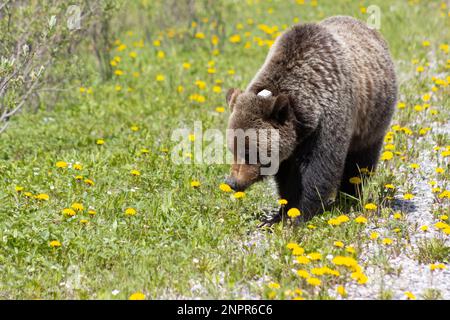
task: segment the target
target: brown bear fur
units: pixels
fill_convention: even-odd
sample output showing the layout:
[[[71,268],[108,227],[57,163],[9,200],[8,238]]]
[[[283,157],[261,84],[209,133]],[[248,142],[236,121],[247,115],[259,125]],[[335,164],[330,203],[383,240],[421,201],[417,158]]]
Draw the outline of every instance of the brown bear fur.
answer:
[[[295,25],[280,36],[271,48],[263,65],[244,92],[231,88],[227,95],[227,101],[232,111],[229,121],[229,129],[257,129],[277,128],[280,134],[280,167],[275,177],[280,197],[288,201],[287,209],[294,207],[300,209],[304,217],[309,218],[321,210],[336,194],[338,190],[348,193],[355,191],[348,180],[359,173],[358,168],[375,169],[384,137],[393,115],[397,92],[396,74],[387,44],[376,30],[372,30],[360,21],[350,17],[335,16],[316,24]],[[242,190],[262,178],[256,173],[258,165],[234,164],[228,182],[234,190]],[[256,95],[265,88],[273,93],[273,97],[265,98]]]

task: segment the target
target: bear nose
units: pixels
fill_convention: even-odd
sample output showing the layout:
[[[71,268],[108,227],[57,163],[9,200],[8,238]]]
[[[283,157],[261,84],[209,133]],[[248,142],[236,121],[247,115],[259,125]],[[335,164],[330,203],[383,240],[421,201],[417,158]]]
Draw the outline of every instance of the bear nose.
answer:
[[[231,177],[227,177],[225,180],[225,183],[231,187],[235,192],[237,188],[237,186],[238,188],[237,183],[235,179]]]

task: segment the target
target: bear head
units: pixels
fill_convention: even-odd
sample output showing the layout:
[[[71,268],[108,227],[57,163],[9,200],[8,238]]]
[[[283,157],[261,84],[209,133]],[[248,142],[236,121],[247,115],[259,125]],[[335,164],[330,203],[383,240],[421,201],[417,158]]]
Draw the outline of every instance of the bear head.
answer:
[[[294,151],[297,145],[297,120],[291,105],[291,100],[288,95],[284,94],[273,96],[269,91],[265,90],[263,95],[252,92],[243,92],[238,89],[230,89],[227,94],[226,99],[231,112],[227,132],[227,145],[233,156],[233,162],[230,175],[225,181],[234,191],[242,191],[265,176],[276,174],[279,164],[290,156]]]

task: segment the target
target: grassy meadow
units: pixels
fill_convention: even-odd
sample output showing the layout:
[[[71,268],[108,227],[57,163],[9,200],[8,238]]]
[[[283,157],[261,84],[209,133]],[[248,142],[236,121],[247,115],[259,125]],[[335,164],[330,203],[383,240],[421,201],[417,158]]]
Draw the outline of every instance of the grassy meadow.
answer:
[[[213,10],[201,12],[200,18],[182,26],[160,28],[155,26],[150,36],[143,33],[138,21],[132,22],[138,6],[129,3],[121,12],[130,27],[115,36],[110,63],[115,71],[111,81],[102,81],[98,76],[92,52],[73,62],[85,70],[85,74],[65,89],[73,98],[42,106],[37,112],[24,112],[11,119],[9,127],[0,137],[0,299],[167,299],[184,298],[241,299],[342,299],[355,297],[375,280],[365,271],[373,265],[382,266],[382,277],[403,272],[390,266],[388,262],[409,249],[411,259],[435,273],[446,272],[450,262],[450,165],[449,95],[450,81],[450,8],[442,1],[326,1],[228,1],[221,9],[225,28],[218,28]],[[278,35],[292,24],[319,21],[332,15],[349,15],[367,21],[369,5],[378,5],[381,11],[381,32],[389,44],[396,66],[400,85],[399,100],[391,129],[387,135],[378,171],[368,180],[360,181],[363,190],[358,200],[334,208],[295,228],[288,222],[263,230],[256,228],[266,211],[277,211],[280,204],[271,181],[256,184],[238,196],[222,185],[229,165],[175,164],[171,161],[172,133],[177,127],[191,130],[190,140],[194,143],[194,121],[202,121],[203,129],[216,128],[225,131],[229,111],[224,99],[227,89],[233,87],[245,88],[263,62],[270,46]],[[401,288],[402,296],[398,297],[382,289],[376,289],[372,299],[392,298],[419,299],[446,296],[444,292],[437,293],[432,284],[425,288]],[[430,214],[430,221],[407,219],[415,207]],[[372,248],[379,248],[376,258],[361,258]],[[430,194],[424,208],[421,194]]]

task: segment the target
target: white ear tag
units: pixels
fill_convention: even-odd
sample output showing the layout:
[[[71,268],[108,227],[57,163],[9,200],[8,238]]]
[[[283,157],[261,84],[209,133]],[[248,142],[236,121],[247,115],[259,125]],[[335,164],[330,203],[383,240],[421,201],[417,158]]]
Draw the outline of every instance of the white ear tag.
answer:
[[[272,92],[268,90],[264,89],[258,93],[257,96],[264,97],[262,98],[267,98],[272,96]]]

